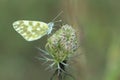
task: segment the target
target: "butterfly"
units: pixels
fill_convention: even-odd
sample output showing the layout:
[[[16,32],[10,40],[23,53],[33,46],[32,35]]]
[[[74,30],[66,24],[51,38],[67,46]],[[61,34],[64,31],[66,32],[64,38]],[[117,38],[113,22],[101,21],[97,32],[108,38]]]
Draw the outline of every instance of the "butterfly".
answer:
[[[22,36],[25,40],[30,41],[38,40],[39,39],[45,35],[48,34],[48,35],[52,32],[54,25],[55,21],[54,23],[53,21],[63,12],[60,12],[52,21],[52,22],[46,23],[45,22],[37,21],[24,20],[20,20],[16,21],[13,23],[13,27],[15,30],[16,31]]]
[[[32,41],[40,39],[41,37],[47,34],[50,34],[53,28],[54,24],[54,22],[49,22],[48,24],[40,21],[36,21],[22,20],[17,20],[19,21],[16,21],[13,23],[13,27],[15,30],[16,31],[26,40],[28,41]]]

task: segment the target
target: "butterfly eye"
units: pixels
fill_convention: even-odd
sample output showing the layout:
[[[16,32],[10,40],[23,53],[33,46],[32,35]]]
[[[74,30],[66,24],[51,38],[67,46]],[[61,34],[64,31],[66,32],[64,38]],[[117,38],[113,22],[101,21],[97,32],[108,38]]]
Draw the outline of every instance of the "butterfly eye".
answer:
[[[50,22],[49,24],[48,22],[48,26],[52,28],[54,26],[54,22]]]

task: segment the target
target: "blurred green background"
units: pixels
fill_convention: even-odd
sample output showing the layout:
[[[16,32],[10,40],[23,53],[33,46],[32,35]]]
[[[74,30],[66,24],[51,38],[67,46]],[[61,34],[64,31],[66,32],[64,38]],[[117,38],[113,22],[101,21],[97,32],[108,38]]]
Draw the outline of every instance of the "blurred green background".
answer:
[[[23,19],[28,20],[36,20],[40,21],[49,22],[61,11],[65,12],[60,16],[66,16],[61,18],[66,22],[70,20],[76,22],[74,19],[77,19],[77,25],[81,25],[82,26],[77,26],[75,27],[79,28],[82,33],[80,34],[82,37],[81,46],[83,50],[84,59],[80,57],[80,58],[77,59],[77,63],[72,64],[71,66],[77,65],[78,66],[72,68],[76,68],[77,69],[73,72],[76,77],[77,80],[120,80],[120,5],[120,1],[118,0],[0,0],[0,80],[49,80],[50,76],[53,71],[45,70],[46,66],[47,65],[42,65],[42,61],[38,61],[35,57],[39,55],[39,51],[34,47],[37,46],[44,47],[47,37],[48,36],[46,36],[39,40],[32,42],[28,42],[26,41],[13,29],[12,24],[14,21]],[[85,66],[83,71],[80,67],[80,66]],[[82,65],[81,61],[83,61]],[[72,16],[69,15],[71,14]]]

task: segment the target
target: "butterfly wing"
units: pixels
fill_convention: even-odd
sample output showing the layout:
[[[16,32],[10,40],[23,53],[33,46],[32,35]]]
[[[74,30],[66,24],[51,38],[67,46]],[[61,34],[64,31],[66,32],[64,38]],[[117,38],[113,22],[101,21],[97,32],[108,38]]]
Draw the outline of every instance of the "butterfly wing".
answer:
[[[47,32],[49,28],[47,24],[43,22],[37,21],[32,21],[24,20],[21,20],[17,21],[13,23],[13,27],[24,39],[28,41],[32,41],[36,40],[40,38],[46,34],[47,34]]]

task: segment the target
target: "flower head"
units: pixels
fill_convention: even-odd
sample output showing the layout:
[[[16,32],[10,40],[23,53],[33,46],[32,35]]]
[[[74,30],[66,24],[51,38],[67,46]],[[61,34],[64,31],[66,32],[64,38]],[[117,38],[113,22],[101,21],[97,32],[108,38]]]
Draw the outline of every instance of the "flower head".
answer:
[[[65,24],[67,25],[63,25],[62,28],[61,28],[57,31],[49,38],[48,37],[48,41],[46,45],[46,49],[50,56],[54,59],[55,63],[59,63],[58,64],[63,62],[63,61],[68,59],[74,52],[75,54],[75,50],[76,51],[78,47],[78,43],[76,33],[74,29],[73,30],[72,26]]]

